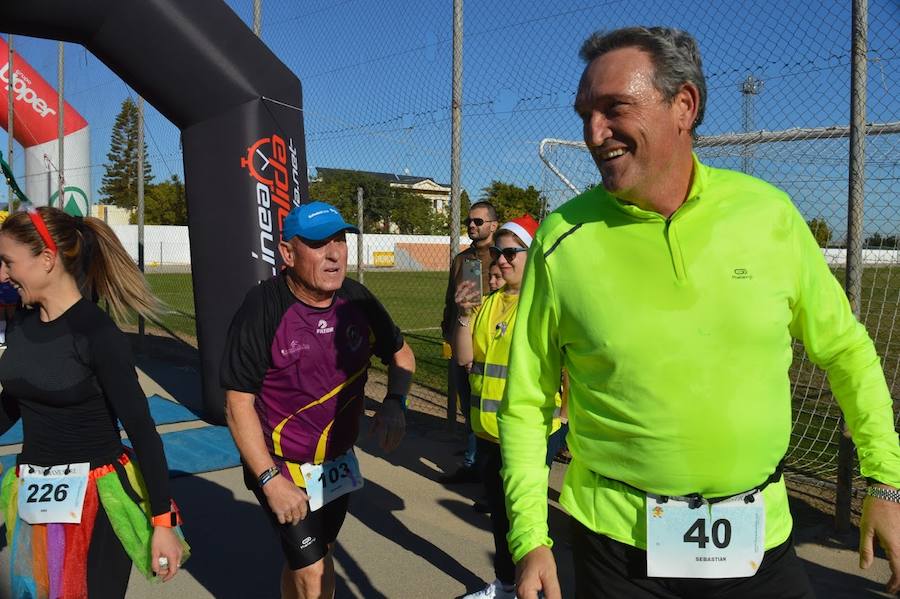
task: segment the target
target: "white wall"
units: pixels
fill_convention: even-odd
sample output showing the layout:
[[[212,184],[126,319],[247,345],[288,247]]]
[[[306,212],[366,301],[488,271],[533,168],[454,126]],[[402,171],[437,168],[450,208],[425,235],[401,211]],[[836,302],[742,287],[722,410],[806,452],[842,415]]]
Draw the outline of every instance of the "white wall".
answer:
[[[145,227],[145,264],[190,265],[190,255],[187,226],[170,226],[149,225]],[[449,236],[403,235],[364,234],[364,264],[370,265],[374,263],[373,255],[374,251],[395,251],[396,243],[411,243],[445,245],[449,244]],[[869,265],[900,265],[900,250],[863,249],[863,263]],[[137,225],[110,225],[136,262],[137,259]],[[846,261],[846,249],[829,248],[823,250],[827,262],[833,266],[843,266]],[[348,235],[348,263],[355,267],[357,260],[357,235]],[[462,248],[470,243],[467,236],[461,236],[459,243]]]
[[[895,265],[900,264],[900,251],[889,249],[862,249],[862,262],[867,265]],[[832,248],[828,248],[823,250],[825,256],[828,263],[833,266],[842,266],[846,264],[846,249]]]
[[[162,264],[177,265],[190,265],[190,247],[188,239],[188,227],[182,226],[144,225],[144,260],[146,265]],[[137,225],[122,225],[115,224],[110,225],[132,257],[137,262],[138,244]]]
[[[440,246],[447,246],[447,263],[449,268],[449,236],[407,235],[372,234],[363,234],[363,241],[364,256],[363,263],[368,266],[374,263],[373,253],[377,251],[395,251],[396,244],[401,243],[433,244]],[[357,262],[357,249],[358,235],[347,235],[348,249],[348,264],[355,266]],[[460,236],[460,247],[464,247],[472,243],[467,236]]]
[[[144,230],[144,248],[145,264],[190,265],[190,249],[187,226],[180,226],[145,225]],[[449,236],[400,235],[366,234],[364,238],[364,264],[372,265],[374,261],[373,256],[374,251],[394,251],[396,243],[415,243],[445,245],[449,244]],[[134,260],[137,261],[137,225],[110,225]],[[357,260],[357,235],[348,235],[348,263],[355,267]],[[470,242],[467,236],[460,236],[460,246],[467,246]]]

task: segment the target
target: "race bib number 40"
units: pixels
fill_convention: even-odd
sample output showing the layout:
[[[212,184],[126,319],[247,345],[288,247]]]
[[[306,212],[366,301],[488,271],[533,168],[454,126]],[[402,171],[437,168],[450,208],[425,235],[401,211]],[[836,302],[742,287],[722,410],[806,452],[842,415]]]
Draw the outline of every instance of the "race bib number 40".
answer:
[[[762,493],[754,492],[712,504],[704,503],[693,509],[687,501],[672,499],[662,502],[658,496],[647,494],[647,572],[650,577],[697,578],[725,578],[753,576],[761,564],[764,550],[765,513]]]
[[[80,523],[90,467],[89,463],[74,464],[45,467],[23,464],[19,466],[20,480],[18,496],[18,516],[30,524],[63,523]]]
[[[364,482],[360,472],[358,461],[352,449],[335,459],[321,464],[302,464],[301,469],[304,479],[309,502],[310,511],[315,511],[335,499],[348,493],[362,488]]]

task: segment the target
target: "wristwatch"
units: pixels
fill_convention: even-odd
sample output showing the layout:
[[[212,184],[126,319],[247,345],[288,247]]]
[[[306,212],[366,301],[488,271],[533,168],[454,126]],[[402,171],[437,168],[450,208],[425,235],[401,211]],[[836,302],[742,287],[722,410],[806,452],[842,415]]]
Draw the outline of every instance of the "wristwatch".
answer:
[[[867,495],[880,499],[897,503],[900,503],[900,492],[896,489],[887,488],[879,486],[870,485],[867,489]]]
[[[170,500],[170,511],[159,515],[153,516],[151,519],[152,526],[159,526],[169,528],[173,528],[182,524],[182,520],[179,509],[174,501],[175,500]]]

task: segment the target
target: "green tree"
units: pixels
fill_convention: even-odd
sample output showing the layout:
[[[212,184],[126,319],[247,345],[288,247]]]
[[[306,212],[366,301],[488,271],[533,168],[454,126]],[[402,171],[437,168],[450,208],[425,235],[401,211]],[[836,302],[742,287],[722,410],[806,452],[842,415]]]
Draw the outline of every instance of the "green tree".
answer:
[[[832,234],[829,226],[825,220],[820,218],[814,218],[807,223],[811,231],[819,246],[823,248],[828,247]]]
[[[896,235],[884,236],[877,232],[870,236],[864,239],[863,246],[864,248],[875,249],[895,249],[899,246],[897,245],[898,239]]]
[[[437,213],[433,210],[431,201],[408,191],[395,189],[391,212],[393,221],[397,226],[400,233],[426,235],[445,233],[447,229],[447,223],[446,216]]]
[[[434,222],[431,235],[447,235],[451,230],[450,223],[451,213],[448,199],[447,209],[445,214],[434,214]],[[460,196],[460,221],[456,227],[459,235],[465,236],[467,232],[467,227],[464,222],[468,215],[471,205],[470,196],[466,190],[462,190]]]
[[[144,223],[150,225],[187,225],[187,214],[184,184],[177,175],[173,175],[170,179],[158,184],[152,184],[146,187],[144,200],[145,210]],[[138,216],[134,212],[129,219],[131,223],[136,224]]]
[[[468,216],[469,211],[471,207],[471,201],[467,190],[462,190],[460,197],[460,222],[458,226],[459,230],[459,235],[462,236],[467,234],[467,227],[463,222]]]
[[[320,175],[319,180],[311,182],[309,189],[311,199],[327,202],[338,208],[345,220],[351,223],[357,224],[357,188],[362,187],[364,200],[363,231],[369,233],[382,232],[391,225],[388,207],[391,197],[391,189],[387,182],[373,176],[349,170],[334,170]]]
[[[137,204],[137,163],[138,113],[137,105],[130,98],[126,98],[115,120],[111,136],[110,145],[101,186],[99,190],[104,202],[125,208],[135,208]],[[145,186],[149,185],[153,177],[146,147],[144,142],[144,158],[143,175]]]
[[[468,215],[468,213],[471,207],[471,201],[468,192],[464,188],[460,195],[460,207],[461,219],[464,220]]]
[[[525,189],[512,184],[494,180],[490,185],[482,190],[482,200],[490,201],[496,208],[499,221],[502,223],[527,213],[536,217],[541,213],[541,209],[545,199],[536,188],[530,185]]]

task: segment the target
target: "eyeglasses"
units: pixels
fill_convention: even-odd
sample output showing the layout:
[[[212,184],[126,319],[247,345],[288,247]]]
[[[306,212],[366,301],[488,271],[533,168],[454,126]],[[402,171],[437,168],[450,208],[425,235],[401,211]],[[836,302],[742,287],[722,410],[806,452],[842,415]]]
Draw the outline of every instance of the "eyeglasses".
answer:
[[[471,224],[474,224],[479,227],[483,225],[484,223],[489,222],[498,222],[495,220],[487,220],[480,218],[467,218],[463,221],[467,227]]]
[[[498,260],[501,255],[505,258],[508,263],[511,263],[515,258],[516,254],[523,252],[527,252],[529,248],[513,247],[500,248],[495,246],[490,247],[490,253],[493,260]]]

